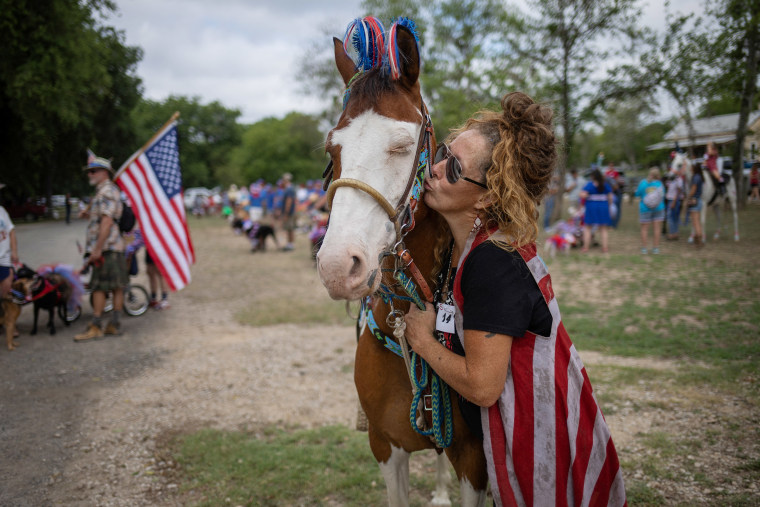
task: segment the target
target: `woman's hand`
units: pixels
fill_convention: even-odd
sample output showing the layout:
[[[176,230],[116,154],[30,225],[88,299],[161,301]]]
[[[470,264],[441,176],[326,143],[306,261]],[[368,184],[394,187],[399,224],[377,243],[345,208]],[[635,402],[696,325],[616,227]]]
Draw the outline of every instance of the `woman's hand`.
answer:
[[[435,328],[436,314],[435,307],[430,303],[425,302],[426,308],[424,312],[420,310],[413,303],[405,317],[406,327],[405,336],[411,347],[419,354],[425,357],[424,351],[428,345],[438,343],[433,334]]]

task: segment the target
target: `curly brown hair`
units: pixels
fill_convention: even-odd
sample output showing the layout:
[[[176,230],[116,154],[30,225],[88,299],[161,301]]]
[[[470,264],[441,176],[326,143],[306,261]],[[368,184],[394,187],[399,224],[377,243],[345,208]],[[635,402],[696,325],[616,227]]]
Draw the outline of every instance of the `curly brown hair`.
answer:
[[[490,159],[485,152],[482,166],[489,188],[482,198],[487,228],[497,227],[509,240],[514,247],[519,247],[536,241],[538,233],[538,205],[546,192],[555,167],[557,155],[557,145],[553,129],[553,113],[550,107],[537,103],[525,93],[513,92],[505,95],[501,101],[501,112],[485,110],[479,112],[450,134],[453,139],[464,131],[474,129],[482,135],[490,146]],[[510,250],[509,245],[499,245]]]
[[[474,129],[482,135],[490,148],[478,162],[486,179],[488,189],[481,199],[487,229],[497,228],[508,238],[508,242],[491,240],[500,247],[509,250],[535,242],[538,235],[538,205],[546,192],[555,167],[557,156],[557,144],[553,129],[553,112],[550,107],[537,103],[529,96],[520,92],[510,92],[501,99],[501,112],[486,110],[480,111],[458,128],[454,129],[445,141],[449,143],[463,132]],[[435,263],[435,274],[440,270],[443,257],[451,237],[442,231],[434,249]]]

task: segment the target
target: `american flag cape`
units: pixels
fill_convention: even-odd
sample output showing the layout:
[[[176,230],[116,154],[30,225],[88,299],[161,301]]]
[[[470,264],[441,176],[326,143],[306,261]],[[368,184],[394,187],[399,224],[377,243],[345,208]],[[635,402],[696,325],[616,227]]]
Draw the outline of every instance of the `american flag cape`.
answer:
[[[128,196],[142,232],[146,247],[156,266],[173,291],[179,290],[188,284],[191,279],[190,267],[195,261],[194,251],[187,224],[183,198],[176,121],[170,121],[154,137],[147,145],[133,155],[119,170],[115,181]]]
[[[548,305],[553,321],[551,335],[546,337],[527,332],[512,342],[507,380],[497,404],[480,410],[491,491],[496,506],[627,506],[622,473],[608,427],[595,398],[583,364],[563,325],[548,271],[533,244],[517,249],[532,274]],[[461,287],[462,267],[467,255],[488,237],[485,232],[472,235],[461,257],[454,284],[454,297],[457,308],[457,330],[460,337],[464,336],[460,309],[464,303]]]

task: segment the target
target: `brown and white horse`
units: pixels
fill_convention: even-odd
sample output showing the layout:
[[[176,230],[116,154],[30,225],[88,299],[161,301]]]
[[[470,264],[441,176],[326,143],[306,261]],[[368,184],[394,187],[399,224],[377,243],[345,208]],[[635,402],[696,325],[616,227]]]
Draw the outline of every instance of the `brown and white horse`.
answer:
[[[326,139],[326,150],[331,158],[333,180],[328,191],[328,200],[332,199],[329,226],[317,256],[318,274],[332,299],[357,300],[375,294],[382,284],[393,285],[388,275],[394,264],[394,247],[399,243],[399,231],[409,227],[404,211],[427,129],[432,149],[427,154],[434,153],[435,145],[419,85],[420,57],[415,35],[407,27],[397,26],[393,34],[398,53],[398,76],[380,67],[357,73],[357,64],[347,54],[342,41],[334,39],[335,62],[347,88],[344,112]],[[414,431],[410,423],[412,388],[406,363],[365,327],[358,340],[355,362],[355,382],[360,402],[368,420],[369,444],[384,476],[390,505],[408,505],[410,452],[435,448],[439,454],[439,480],[448,475],[441,451],[429,438]],[[453,410],[453,440],[445,451],[460,481],[462,505],[483,505],[486,497],[487,473],[481,440],[469,431],[456,402],[456,394],[451,391]],[[401,239],[427,282],[432,287],[433,251],[441,218],[425,206],[420,197],[414,212],[414,228]],[[393,337],[393,330],[385,320],[391,309],[380,297],[372,297],[370,304],[376,322],[384,336]],[[448,504],[448,493],[441,499],[440,482],[433,504]],[[395,302],[395,310],[407,311],[408,303]]]

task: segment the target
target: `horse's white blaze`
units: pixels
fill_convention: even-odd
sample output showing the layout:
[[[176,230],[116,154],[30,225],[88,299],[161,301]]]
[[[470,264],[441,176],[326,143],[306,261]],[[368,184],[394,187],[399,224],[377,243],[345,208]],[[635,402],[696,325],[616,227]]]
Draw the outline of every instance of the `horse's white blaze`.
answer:
[[[382,207],[367,193],[353,188],[343,187],[336,191],[333,200],[329,227],[318,255],[318,269],[321,280],[334,299],[358,299],[376,290],[380,282],[378,257],[381,252],[391,246],[395,238],[395,229]],[[332,132],[331,143],[341,147],[341,178],[350,178],[360,180],[376,190],[395,206],[401,199],[412,171],[416,153],[420,124],[390,119],[370,110],[354,118],[346,127]]]
[[[409,453],[402,449],[391,445],[392,452],[390,458],[385,462],[378,463],[384,478],[387,490],[389,506],[394,507],[404,507],[409,505]]]
[[[476,490],[467,478],[463,478],[460,480],[460,484],[461,506],[475,506],[480,507],[485,505],[487,496],[487,490]]]

